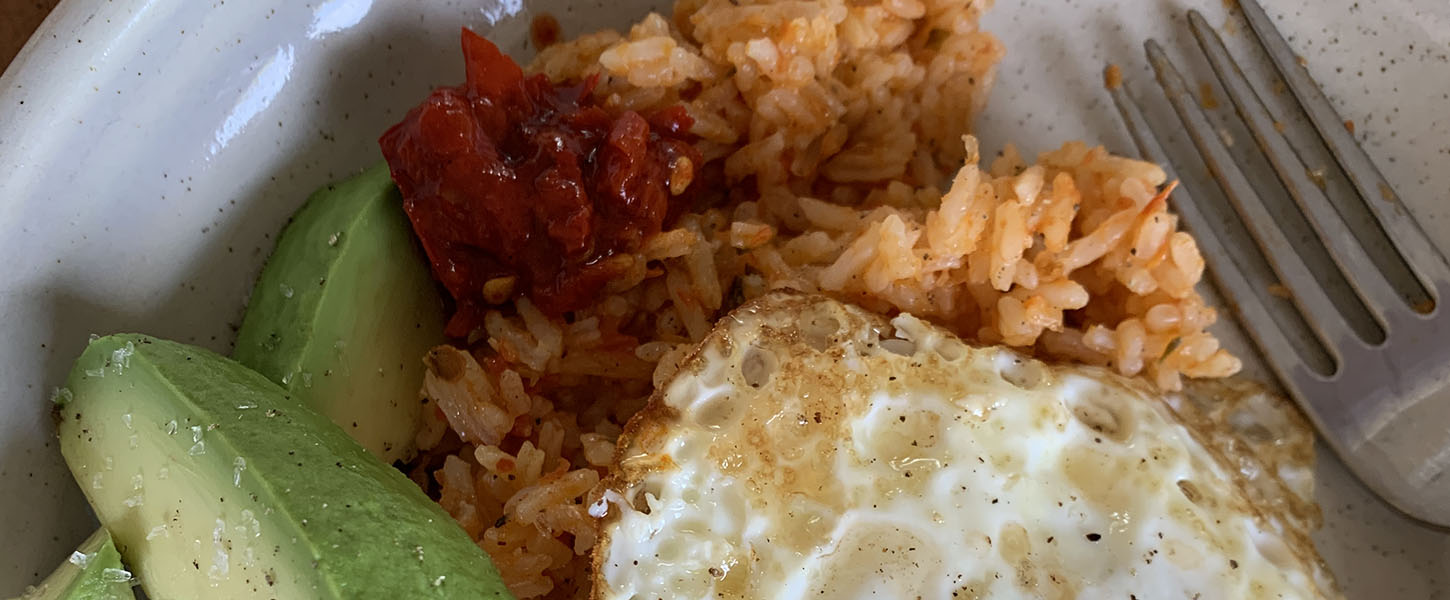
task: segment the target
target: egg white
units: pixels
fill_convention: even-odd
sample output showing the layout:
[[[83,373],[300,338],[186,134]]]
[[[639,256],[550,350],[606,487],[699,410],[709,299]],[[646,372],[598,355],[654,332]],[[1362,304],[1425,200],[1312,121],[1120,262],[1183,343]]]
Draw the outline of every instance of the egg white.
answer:
[[[621,442],[618,473],[590,511],[603,520],[595,557],[596,599],[675,598],[1320,598],[1336,594],[1303,537],[1250,502],[1239,477],[1220,452],[1202,442],[1145,386],[1094,368],[1048,366],[1003,348],[972,348],[942,330],[905,314],[890,321],[821,297],[770,295],[728,316],[632,424]]]

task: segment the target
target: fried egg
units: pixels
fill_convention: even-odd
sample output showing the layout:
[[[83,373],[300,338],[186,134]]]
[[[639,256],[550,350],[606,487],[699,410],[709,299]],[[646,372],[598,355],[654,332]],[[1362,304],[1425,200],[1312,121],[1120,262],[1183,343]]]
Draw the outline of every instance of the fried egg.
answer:
[[[1260,462],[1233,428],[1216,429],[1206,403],[1179,396],[1164,399],[1145,384],[1095,368],[1050,366],[1007,349],[971,347],[942,329],[907,315],[889,319],[819,296],[772,294],[726,316],[629,424],[618,445],[615,470],[589,508],[601,525],[593,560],[594,598],[613,600],[672,598],[1327,598],[1339,596],[1306,534],[1317,518],[1303,488],[1304,465],[1291,460]]]

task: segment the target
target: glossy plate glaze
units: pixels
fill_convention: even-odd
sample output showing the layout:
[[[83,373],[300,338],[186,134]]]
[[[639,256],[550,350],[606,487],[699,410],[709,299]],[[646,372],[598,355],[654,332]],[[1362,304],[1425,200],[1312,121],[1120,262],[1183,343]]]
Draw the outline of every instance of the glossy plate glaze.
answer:
[[[375,138],[434,85],[460,81],[457,28],[475,27],[518,56],[528,55],[527,27],[532,10],[555,14],[569,36],[606,26],[623,27],[652,7],[650,2],[463,0],[423,3],[395,0],[186,2],[179,0],[65,0],[0,80],[0,358],[0,536],[7,548],[0,563],[0,597],[16,593],[51,570],[95,525],[56,448],[47,399],[92,332],[139,331],[227,350],[248,290],[282,223],[311,190],[380,159]],[[1450,4],[1437,0],[1376,3],[1347,0],[1276,0],[1266,7],[1367,145],[1368,150],[1443,249],[1450,242]],[[1101,142],[1122,153],[1132,150],[1099,83],[1105,62],[1121,64],[1139,96],[1157,101],[1139,44],[1156,35],[1194,76],[1207,81],[1205,65],[1187,59],[1192,42],[1181,16],[1186,8],[1199,7],[1243,57],[1245,28],[1232,14],[1233,0],[1181,0],[1123,3],[1086,0],[1000,1],[985,22],[1010,48],[979,133],[989,149],[1013,140],[1028,154],[1076,137]],[[1417,527],[1377,504],[1327,455],[1319,471],[1327,523],[1319,544],[1351,597],[1439,598],[1450,594],[1450,536]],[[1227,324],[1220,333],[1233,343],[1243,338]]]

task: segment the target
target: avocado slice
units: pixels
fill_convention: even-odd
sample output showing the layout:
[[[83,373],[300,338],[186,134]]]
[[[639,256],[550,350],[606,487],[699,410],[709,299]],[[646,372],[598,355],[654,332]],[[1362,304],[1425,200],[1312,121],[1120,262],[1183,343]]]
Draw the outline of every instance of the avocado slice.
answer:
[[[203,598],[509,598],[493,564],[456,523],[403,474],[369,454],[336,425],[263,376],[231,360],[199,348],[134,334],[103,337],[91,343],[74,365],[57,409],[62,454],[94,509],[150,597],[156,600]]]
[[[124,569],[120,556],[106,529],[99,529],[84,541],[68,559],[38,585],[29,588],[18,600],[134,600],[132,589],[133,579],[130,572]]]
[[[421,358],[433,346],[444,342],[442,301],[385,164],[380,164],[344,181],[315,192],[286,227],[254,287],[233,353],[235,359],[279,384],[342,427],[372,453],[388,463],[410,459],[415,451],[415,434],[421,419],[420,391],[424,370]]]

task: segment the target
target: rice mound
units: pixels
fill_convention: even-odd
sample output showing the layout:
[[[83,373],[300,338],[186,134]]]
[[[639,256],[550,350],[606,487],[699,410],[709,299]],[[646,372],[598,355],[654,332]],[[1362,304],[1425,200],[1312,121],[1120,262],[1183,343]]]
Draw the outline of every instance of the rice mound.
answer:
[[[530,68],[557,81],[600,75],[599,95],[610,109],[644,111],[681,103],[696,123],[691,131],[702,139],[698,145],[707,162],[723,158],[723,173],[729,181],[755,180],[762,195],[774,196],[784,206],[793,192],[810,193],[839,200],[860,200],[860,185],[883,185],[896,179],[914,185],[937,182],[960,166],[963,156],[960,139],[984,104],[1003,45],[992,35],[977,29],[981,13],[991,2],[960,0],[890,0],[871,2],[836,0],[678,0],[671,20],[651,12],[625,35],[607,30],[543,49]]]
[[[723,312],[774,288],[824,293],[884,313],[908,311],[985,344],[1008,344],[1045,357],[1109,366],[1126,375],[1144,375],[1166,390],[1180,389],[1182,377],[1227,377],[1241,366],[1205,329],[1217,316],[1195,291],[1204,267],[1195,243],[1166,207],[1165,173],[1156,166],[1072,141],[1028,164],[1011,147],[984,169],[969,127],[986,98],[1003,45],[977,25],[989,2],[965,0],[678,0],[671,19],[651,13],[626,33],[601,31],[543,49],[529,68],[559,81],[599,76],[596,92],[609,110],[649,111],[679,103],[690,113],[704,162],[690,176],[708,192],[663,232],[644,243],[628,274],[610,283],[595,305],[552,320],[525,298],[499,303],[465,349],[442,345],[425,356],[425,425],[417,438],[424,454],[410,471],[495,561],[510,590],[519,598],[588,598],[588,557],[597,526],[587,512],[589,493],[608,470],[621,428]]]

